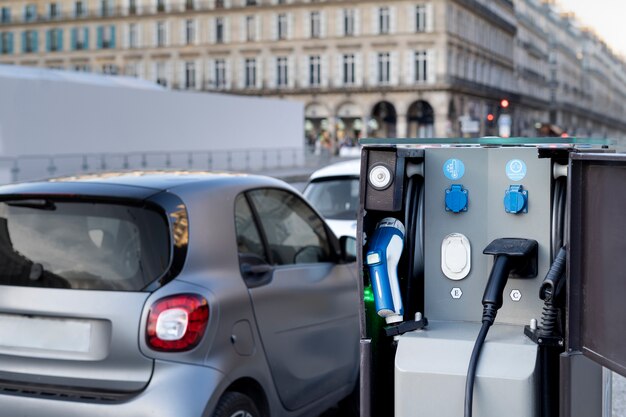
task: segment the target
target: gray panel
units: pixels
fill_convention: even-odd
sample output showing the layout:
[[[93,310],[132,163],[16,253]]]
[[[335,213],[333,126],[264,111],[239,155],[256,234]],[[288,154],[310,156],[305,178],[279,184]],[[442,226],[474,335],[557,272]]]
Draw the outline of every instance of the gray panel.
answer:
[[[422,417],[426,416],[449,417],[463,416],[465,380],[469,361],[480,324],[432,322],[428,330],[410,333],[399,338],[395,364],[395,387],[402,387],[395,392],[395,416],[400,417]],[[537,346],[521,334],[517,326],[494,325],[488,334],[477,370],[473,405],[474,415],[482,417],[500,417],[504,416],[535,417],[539,414],[536,406],[538,379],[536,373]]]
[[[538,318],[541,313],[542,303],[538,296],[540,284],[550,265],[551,163],[549,159],[539,159],[536,147],[504,147],[498,148],[455,147],[426,149],[425,165],[425,315],[432,320],[449,320],[480,321],[482,310],[481,301],[492,263],[492,257],[481,253],[493,239],[508,237],[536,239],[539,244],[539,276],[532,279],[510,279],[504,292],[504,305],[498,315],[497,322],[516,324],[527,324],[531,318]],[[469,239],[471,247],[471,271],[467,277],[459,281],[454,281],[445,277],[441,270],[441,242],[449,233],[462,233]],[[505,212],[503,201],[506,189],[511,185],[523,185],[529,193],[528,213],[510,214]],[[445,211],[444,197],[445,190],[453,184],[462,184],[468,191],[468,210],[457,214]],[[512,159],[521,159],[527,164],[527,174],[522,181],[512,181],[506,176],[505,164]],[[457,180],[447,179],[443,171],[444,163],[451,158],[461,159],[465,166],[465,175]],[[519,290],[522,298],[515,303],[510,296],[512,290]],[[462,290],[462,296],[456,299],[450,294],[454,287]]]

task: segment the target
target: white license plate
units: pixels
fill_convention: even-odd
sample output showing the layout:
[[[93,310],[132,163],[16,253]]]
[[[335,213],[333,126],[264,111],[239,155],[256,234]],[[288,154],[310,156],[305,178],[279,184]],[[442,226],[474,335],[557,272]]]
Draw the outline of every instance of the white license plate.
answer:
[[[36,317],[23,316],[19,315],[0,314],[0,347],[15,349],[32,349],[49,351],[72,352],[90,352],[91,322],[78,320]]]

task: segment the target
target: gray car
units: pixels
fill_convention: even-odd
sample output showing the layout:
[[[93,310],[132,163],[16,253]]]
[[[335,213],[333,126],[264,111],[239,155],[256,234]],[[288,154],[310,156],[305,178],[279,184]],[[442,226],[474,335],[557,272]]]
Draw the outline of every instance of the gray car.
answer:
[[[306,203],[295,190],[283,182],[266,177],[217,173],[155,173],[139,172],[102,175],[0,186],[0,416],[93,417],[199,417],[316,416],[354,392],[358,373],[358,298],[354,259],[337,240],[317,212]]]

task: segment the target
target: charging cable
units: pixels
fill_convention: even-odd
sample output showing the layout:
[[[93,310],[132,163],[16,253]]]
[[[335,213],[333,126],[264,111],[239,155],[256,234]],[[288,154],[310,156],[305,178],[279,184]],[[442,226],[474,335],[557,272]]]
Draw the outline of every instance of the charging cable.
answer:
[[[494,323],[498,310],[503,306],[503,294],[510,272],[521,267],[528,267],[528,261],[533,258],[536,262],[538,245],[536,240],[503,238],[494,240],[482,253],[496,256],[482,300],[483,307],[482,325],[474,345],[468,368],[465,391],[465,400],[464,417],[472,417],[473,392],[476,371],[481,351],[489,329]]]

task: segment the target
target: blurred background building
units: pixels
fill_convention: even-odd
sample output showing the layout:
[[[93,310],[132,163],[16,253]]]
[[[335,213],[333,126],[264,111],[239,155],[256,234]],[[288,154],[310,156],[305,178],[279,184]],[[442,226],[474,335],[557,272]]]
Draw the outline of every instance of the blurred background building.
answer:
[[[135,76],[158,83],[169,88],[285,98],[301,101],[305,106],[304,134],[311,143],[352,144],[359,137],[433,137],[501,135],[539,136],[552,135],[626,137],[626,65],[591,30],[582,28],[571,16],[560,12],[551,2],[535,0],[389,0],[384,2],[339,0],[0,0],[0,63]]]

